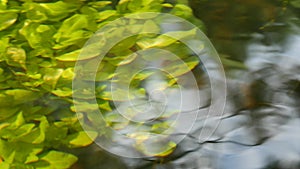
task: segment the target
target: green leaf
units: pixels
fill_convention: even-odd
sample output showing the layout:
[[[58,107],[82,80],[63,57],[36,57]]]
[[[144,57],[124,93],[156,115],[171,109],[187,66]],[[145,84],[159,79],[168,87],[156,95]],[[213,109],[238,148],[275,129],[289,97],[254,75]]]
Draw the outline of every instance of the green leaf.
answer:
[[[53,90],[52,93],[58,96],[62,97],[66,97],[71,96],[73,92],[72,89],[68,88],[58,88],[60,89]]]
[[[52,150],[48,152],[42,156],[40,158],[41,161],[44,161],[48,163],[48,165],[44,166],[40,166],[37,164],[36,163],[36,168],[39,169],[68,169],[77,161],[77,157],[73,155],[66,153]]]
[[[74,76],[74,68],[69,68],[65,69],[62,73],[61,78],[65,79],[66,80],[73,80]]]
[[[178,31],[168,32],[159,36],[156,38],[144,38],[138,41],[137,44],[137,45],[143,49],[146,49],[156,47],[165,47],[175,43],[177,40],[181,40],[185,38],[193,37],[196,33],[197,29],[192,29],[188,31]]]
[[[97,66],[97,62],[91,63],[90,61],[88,64],[84,65],[84,69],[82,73],[84,73],[84,75],[82,78],[83,80],[90,81],[94,81],[99,82],[108,80],[115,76],[114,70],[117,68],[111,64],[107,62],[101,62],[100,66],[98,68]]]
[[[0,139],[0,155],[3,160],[11,164],[14,164],[19,163],[24,164],[28,157],[29,156],[37,155],[39,153],[43,151],[42,145],[34,145],[30,143],[16,142],[10,142]]]
[[[25,162],[24,163],[26,164],[36,162],[39,160],[38,156],[34,154],[30,154],[30,156],[29,154]]]
[[[58,21],[68,16],[69,14],[70,13],[76,11],[80,6],[80,4],[76,3],[67,3],[62,1],[58,1],[54,3],[40,3],[39,5],[45,9],[46,13],[49,18],[49,20],[54,21]]]
[[[29,3],[24,3],[23,5],[25,12],[26,10],[26,15],[27,19],[28,19],[35,22],[39,22],[44,21],[48,19],[46,12],[46,10],[40,6],[40,5],[36,3],[32,3],[28,2]]]
[[[38,154],[42,152],[43,150],[42,148],[37,146],[37,147],[32,148],[26,159],[24,163],[26,164],[34,162],[37,162],[39,160],[38,155]]]
[[[28,2],[23,5],[26,12],[26,14],[27,18],[33,21],[37,22],[41,22],[47,20],[54,21],[58,21],[62,19],[67,17],[70,13],[76,11],[80,5],[81,4],[73,3],[67,3],[60,1],[53,3],[36,3]]]
[[[35,119],[40,121],[39,127],[37,128],[36,128],[29,133],[25,135],[21,136],[23,137],[18,137],[18,141],[27,142],[25,143],[39,144],[43,142],[44,142],[46,135],[46,131],[49,126],[49,124],[45,116],[39,119]]]
[[[6,12],[0,11],[0,16],[1,14],[0,21],[0,31],[1,31],[7,28],[15,23],[18,17],[18,14],[17,14],[13,12],[8,11]]]
[[[12,163],[14,160],[15,154],[14,150],[8,147],[11,143],[8,142],[1,139],[0,140],[0,153],[1,159],[2,159],[8,163]]]
[[[172,4],[168,3],[164,3],[163,6],[165,8],[172,8],[174,6]]]
[[[193,13],[192,9],[188,6],[183,4],[176,4],[175,6],[170,13],[176,16],[177,16],[187,19],[193,17]]]
[[[99,105],[97,104],[92,104],[88,102],[80,101],[82,102],[75,102],[76,104],[76,110],[75,107],[72,107],[72,111],[77,112],[87,112],[97,110],[99,109]]]
[[[174,61],[180,59],[179,56],[175,55],[177,56],[171,55],[174,53],[168,54],[170,53],[164,50],[150,49],[148,49],[144,51],[147,51],[142,53],[141,54],[140,56],[146,61],[151,61],[152,63],[155,62],[159,62],[157,61],[164,63],[162,62],[167,62]],[[175,46],[178,48],[182,48],[182,46]],[[164,49],[166,49],[165,47]]]
[[[62,49],[70,46],[73,45],[81,47],[84,42],[92,35],[92,32],[83,30],[77,30],[79,31],[75,31],[69,34],[65,34],[66,36],[61,38],[57,38],[55,41],[59,43],[55,45],[54,44],[53,49],[57,50],[58,49]]]
[[[0,39],[0,62],[6,59],[4,57],[6,52],[6,51],[9,46],[9,38],[5,37],[4,37]]]
[[[18,104],[28,102],[36,99],[40,96],[38,94],[34,92],[29,90],[19,89],[13,89],[9,90],[6,90],[5,93],[6,95],[11,96],[12,96],[14,100],[14,104]]]
[[[39,94],[31,91],[30,90],[18,89],[13,89],[9,90],[5,90],[2,95],[0,92],[0,106],[12,106],[28,102],[32,101],[38,98],[39,96]]]
[[[165,122],[160,122],[153,125],[151,129],[153,133],[160,133],[158,134],[162,133],[168,129],[170,129],[172,127],[170,122],[164,121]]]
[[[81,49],[73,51],[72,52],[66,53],[55,58],[58,60],[61,61],[77,61],[78,59],[78,57],[81,51]]]
[[[97,1],[95,2],[89,2],[88,5],[89,5],[96,9],[100,9],[109,5],[112,4],[112,1]]]
[[[25,118],[24,120],[23,114],[21,111],[16,117],[16,118],[10,127],[18,127],[24,124],[25,122]]]
[[[133,77],[133,80],[136,80],[141,81],[149,77],[155,73],[155,71],[151,70],[145,70],[141,71]]]
[[[106,124],[107,124],[107,126],[111,127],[115,130],[119,130],[124,128],[129,125],[130,121],[119,113],[120,112],[116,112],[112,111],[114,112],[110,112],[104,116]]]
[[[99,106],[100,109],[108,111],[112,111],[112,109],[110,105],[109,101],[101,100],[99,101],[98,99],[98,102],[97,102]]]
[[[95,18],[98,16],[98,11],[95,9],[91,7],[87,6],[83,6],[82,8],[81,6],[80,13],[81,13],[85,15],[87,15],[92,18],[94,19]]]
[[[27,40],[32,48],[36,49],[39,48],[51,48],[54,44],[52,37],[56,31],[54,27],[50,25],[45,25],[33,22],[27,21],[23,24],[25,25],[19,30],[20,34],[24,36]],[[40,53],[45,51],[47,49],[43,49],[43,51],[42,52],[41,49],[37,52],[36,50],[36,53],[40,52]]]
[[[155,143],[148,143],[142,144],[144,143],[139,144],[138,142],[137,147],[137,148],[145,154],[150,156],[163,157],[170,155],[175,149],[177,146],[178,145],[174,142],[170,141],[168,143],[162,144],[161,142]]]
[[[120,88],[116,88],[110,91],[106,91],[99,93],[101,94],[96,95],[97,98],[100,98],[105,100],[122,101],[126,101],[134,99],[145,96],[145,90],[142,88],[138,89],[134,89],[126,90]]]
[[[177,40],[173,38],[166,36],[162,36],[162,35],[160,36],[155,39],[143,39],[137,42],[137,45],[143,49],[146,49],[156,47],[163,47],[171,45],[171,44],[176,42]]]
[[[6,162],[1,162],[0,164],[0,168],[3,169],[10,169],[10,165]]]
[[[97,26],[95,22],[89,18],[89,16],[81,14],[76,14],[71,17],[65,20],[64,21],[59,29],[55,35],[53,36],[55,40],[58,44],[54,46],[54,49],[61,49],[71,45],[73,45],[83,41],[83,40],[87,39],[91,36],[93,32],[91,31],[95,31],[97,30]]]
[[[162,8],[162,5],[163,1],[161,0],[121,0],[118,5],[117,8],[117,10],[121,13],[125,13],[142,12],[160,12]]]
[[[33,129],[35,125],[33,124],[25,124],[17,128],[12,126],[9,126],[1,130],[0,135],[1,137],[10,141],[16,141],[21,137],[30,133]]]
[[[128,64],[135,60],[138,56],[136,53],[131,54],[122,56],[111,57],[113,58],[111,58],[105,57],[104,60],[106,60],[110,63],[115,66],[119,66]]]
[[[83,52],[81,53],[79,58],[77,59],[80,60],[84,60],[94,58],[100,55],[101,53],[101,46],[102,48],[105,43],[106,43],[106,38],[105,40],[103,36],[101,37],[96,37],[99,38],[98,41],[90,44],[85,45],[82,50]]]
[[[118,15],[117,14],[117,11],[113,10],[107,10],[99,12],[97,16],[96,17],[96,21],[99,22],[106,20],[111,17],[114,16]]]
[[[43,70],[44,72],[43,81],[44,79],[44,85],[45,87],[49,86],[51,88],[48,90],[51,90],[55,88],[58,81],[63,72],[63,69],[47,68]]]
[[[90,131],[83,131],[76,133],[68,136],[66,140],[67,140],[68,145],[72,147],[80,147],[89,145],[94,141],[98,134],[96,133],[98,132]]]
[[[160,33],[160,28],[156,23],[155,21],[151,20],[147,20],[144,24],[143,32],[150,32],[158,34]]]
[[[176,43],[175,43],[166,47],[162,48],[164,50],[168,51],[177,56],[178,57],[168,57],[173,60],[176,59],[184,59],[194,54],[194,52],[189,48],[182,43],[178,42]],[[163,59],[167,59],[169,58],[165,58]]]
[[[0,0],[0,9],[2,10],[6,9],[8,1],[9,0]]]
[[[122,55],[126,54],[127,51],[130,51],[127,53],[131,53],[131,51],[129,49],[135,45],[136,40],[136,36],[132,36],[130,37],[125,39],[118,43],[113,46],[113,48],[111,48],[110,53],[112,53],[116,55]]]
[[[199,64],[200,61],[199,60],[196,56],[192,56],[188,58],[183,60],[179,60],[171,63],[164,68],[164,70],[168,72],[171,76],[175,77],[182,75],[189,72],[195,67]],[[173,77],[169,77],[171,78]]]
[[[68,128],[66,127],[58,127],[54,125],[50,125],[52,126],[49,126],[46,133],[45,133],[46,135],[46,139],[48,143],[49,141],[51,145],[55,144],[53,143],[54,141],[59,142],[65,139],[67,135],[68,131]]]
[[[20,108],[18,107],[2,107],[1,105],[0,110],[0,121],[3,120],[4,120],[12,116],[17,113]],[[1,100],[1,94],[0,96],[0,102]],[[4,97],[6,97],[5,95]]]
[[[26,62],[26,53],[24,49],[15,47],[9,47],[7,50],[6,54],[6,58],[7,64],[11,66],[20,67],[26,69],[25,60]]]

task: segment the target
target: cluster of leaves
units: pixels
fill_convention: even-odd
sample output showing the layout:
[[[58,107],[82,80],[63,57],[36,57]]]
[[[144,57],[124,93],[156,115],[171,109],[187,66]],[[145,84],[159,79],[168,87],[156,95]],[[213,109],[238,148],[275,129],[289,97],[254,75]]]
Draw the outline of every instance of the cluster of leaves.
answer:
[[[176,88],[179,92],[178,82],[184,79],[185,74],[194,69],[199,63],[199,59],[194,52],[176,39],[189,40],[197,35],[197,29],[193,29],[182,31],[172,31],[161,34],[162,32],[160,22],[161,18],[148,14],[145,22],[142,15],[127,16],[126,19],[114,24],[119,26],[117,28],[112,25],[112,29],[108,26],[108,33],[102,31],[100,36],[95,36],[97,39],[85,46],[82,51],[78,68],[77,76],[85,81],[80,83],[90,83],[96,81],[96,95],[98,104],[103,111],[105,121],[107,126],[135,140],[137,149],[148,155],[164,156],[169,154],[173,151],[176,144],[172,142],[166,143],[166,147],[161,147],[159,153],[152,152],[143,145],[147,140],[151,140],[150,134],[160,134],[171,128],[174,119],[167,122],[167,118],[180,111],[174,109],[169,112],[164,111],[164,115],[159,117],[164,120],[151,121],[150,123],[132,121],[127,118],[135,118],[146,111],[148,105],[149,107],[149,102],[145,85],[150,78],[164,76],[161,84],[154,84],[163,90]],[[99,108],[87,100],[93,100],[93,92],[89,87],[75,91],[78,101],[76,111],[87,115],[87,119],[95,124],[86,128],[94,127],[101,131],[99,122],[99,118],[95,117],[90,113],[84,113],[95,111]],[[169,12],[195,21],[192,22],[201,25],[200,21],[193,18],[189,7],[182,5],[177,5]],[[106,43],[110,43],[113,39],[124,39],[111,48],[98,66],[97,59],[95,56],[99,56],[100,51],[96,49],[92,50],[94,45],[103,49]],[[160,63],[161,69],[168,72],[166,76],[162,75],[160,71],[145,69],[150,64]],[[159,113],[163,106],[155,103],[150,104],[157,109],[148,112],[147,118],[151,119],[154,113]],[[136,6],[140,5],[141,1],[121,1],[117,9],[122,5],[130,7],[132,2]],[[68,61],[75,61],[77,58],[72,55],[64,55],[59,58]],[[125,38],[127,31],[137,35]],[[120,114],[114,104],[122,107],[122,113]],[[204,45],[195,43],[192,45],[199,45],[199,50],[202,50]],[[161,51],[168,51],[175,55],[174,57]],[[161,4],[161,6],[173,7],[171,4]],[[151,30],[152,33],[140,33],[146,30]],[[159,10],[144,10],[146,11],[159,12]],[[103,42],[99,46],[97,42]],[[122,117],[126,113],[126,118]],[[113,135],[109,137],[115,138]],[[96,73],[94,68],[97,68]],[[106,134],[106,131],[101,132]]]
[[[74,66],[81,48],[89,37],[97,30],[111,21],[127,14],[139,12],[168,12],[187,19],[200,26],[201,22],[193,17],[191,9],[185,5],[164,3],[163,0],[122,0],[115,6],[109,1],[61,0],[63,1],[31,0],[0,0],[0,121],[0,169],[14,168],[61,169],[68,168],[77,161],[77,157],[64,151],[67,148],[75,148],[89,145],[98,134],[91,131],[88,135],[83,131],[74,112],[72,96],[72,80],[74,76]],[[112,111],[109,103],[108,94],[102,93],[97,107],[106,111]],[[109,60],[110,64],[120,64],[119,58]],[[99,78],[104,81],[112,77],[108,74]],[[147,42],[140,42],[140,46],[145,46]]]

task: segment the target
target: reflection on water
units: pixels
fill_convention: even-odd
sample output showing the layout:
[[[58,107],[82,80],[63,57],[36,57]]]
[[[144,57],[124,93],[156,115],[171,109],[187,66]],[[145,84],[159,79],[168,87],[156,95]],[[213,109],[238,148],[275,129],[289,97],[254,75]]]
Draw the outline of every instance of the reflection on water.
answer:
[[[207,27],[207,33],[220,54],[235,60],[243,62],[246,66],[246,70],[227,68],[228,86],[228,92],[226,109],[219,126],[210,139],[203,142],[198,138],[200,131],[207,130],[217,122],[219,117],[212,117],[207,120],[207,124],[203,128],[204,118],[199,117],[189,135],[181,142],[170,156],[163,158],[128,159],[124,158],[115,166],[111,164],[109,168],[176,169],[265,169],[300,169],[300,107],[299,103],[300,93],[300,22],[295,13],[296,9],[283,1],[253,0],[242,1],[238,0],[192,0],[190,3],[196,15],[203,20]],[[108,160],[100,164],[95,161],[94,169],[106,164]]]

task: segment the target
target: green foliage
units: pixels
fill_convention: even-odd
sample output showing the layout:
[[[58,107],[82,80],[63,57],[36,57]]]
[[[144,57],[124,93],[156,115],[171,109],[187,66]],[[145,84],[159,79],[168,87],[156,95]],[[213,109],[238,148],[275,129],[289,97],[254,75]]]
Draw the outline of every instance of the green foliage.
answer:
[[[73,68],[83,45],[93,33],[107,23],[117,18],[131,13],[144,12],[160,12],[169,11],[174,14],[192,21],[201,26],[201,22],[192,17],[192,12],[188,6],[168,4],[160,0],[121,0],[114,9],[111,1],[94,1],[68,0],[60,1],[0,0],[0,123],[0,169],[16,168],[21,169],[66,169],[73,165],[77,159],[74,155],[63,151],[67,148],[74,148],[90,145],[99,134],[91,131],[87,133],[82,131],[73,107],[72,94],[72,80],[74,76]],[[129,48],[136,45],[143,49],[151,46],[168,47],[176,50],[176,46],[172,48],[172,45],[176,45],[176,41],[161,34],[157,39],[151,39],[138,40],[133,38],[111,50],[113,57],[107,59],[104,66],[99,66],[99,72],[95,80],[101,82],[111,79],[115,75],[110,73],[117,66],[124,65],[133,61],[136,56],[127,54]],[[112,110],[110,104],[111,94],[105,90],[105,84],[97,88],[97,100],[99,104],[95,107],[107,112]],[[178,76],[188,71],[178,69],[174,67],[175,62],[169,66],[170,71],[175,71]],[[136,80],[141,80],[151,75],[151,72],[145,72],[136,76]],[[198,62],[187,58],[188,67],[192,69]],[[149,22],[144,28],[158,29],[156,24]],[[82,104],[88,109],[96,108],[83,101]],[[106,117],[111,119],[111,125],[114,120],[111,114]],[[84,93],[88,96],[90,91],[75,91]],[[183,36],[187,36],[185,32],[178,33]],[[96,56],[92,53],[86,59]],[[144,93],[141,88],[136,93]],[[118,95],[122,95],[122,91],[116,91]]]
[[[298,0],[291,0],[289,1],[292,6],[296,8],[300,8],[300,1]]]

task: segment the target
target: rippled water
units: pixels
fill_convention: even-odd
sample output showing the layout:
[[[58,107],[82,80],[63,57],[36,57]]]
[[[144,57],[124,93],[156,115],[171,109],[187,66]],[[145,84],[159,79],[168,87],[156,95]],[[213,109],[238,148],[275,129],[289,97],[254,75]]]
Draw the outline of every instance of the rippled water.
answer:
[[[180,169],[263,169],[271,168],[278,169],[300,169],[300,163],[300,84],[300,30],[299,9],[292,7],[284,1],[252,0],[241,1],[237,0],[216,0],[212,1],[202,0],[194,0],[189,3],[198,17],[203,20],[207,28],[207,33],[209,37],[221,56],[225,56],[234,60],[242,62],[246,65],[247,69],[239,69],[234,67],[226,67],[226,73],[228,80],[228,92],[226,109],[219,126],[212,136],[203,143],[199,137],[199,131],[207,129],[215,124],[220,117],[210,117],[204,128],[204,118],[198,118],[191,132],[178,146],[174,153],[164,158],[152,158],[138,159],[120,158],[107,154],[93,146],[85,153],[81,153],[82,159],[81,163],[90,169],[107,168]]]

